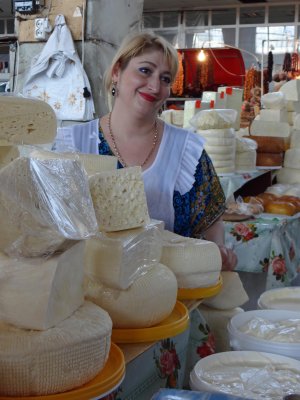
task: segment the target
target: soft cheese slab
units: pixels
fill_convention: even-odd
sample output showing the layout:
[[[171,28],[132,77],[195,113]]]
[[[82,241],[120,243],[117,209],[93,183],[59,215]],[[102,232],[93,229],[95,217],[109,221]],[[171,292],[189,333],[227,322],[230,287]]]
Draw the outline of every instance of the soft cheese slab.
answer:
[[[163,233],[163,247],[161,260],[160,262],[168,267],[173,271],[177,278],[179,287],[192,288],[208,286],[214,284],[218,281],[222,264],[221,255],[218,246],[214,243],[206,240],[190,238],[181,236],[166,230]]]
[[[113,288],[120,289],[126,289],[142,274],[154,264],[158,263],[160,259],[162,249],[161,232],[159,228],[160,221],[152,221],[144,227],[109,233],[92,238],[85,241],[85,273],[97,281]]]
[[[0,396],[39,396],[60,393],[80,387],[94,378],[103,368],[108,358],[111,343],[112,321],[108,314],[98,306],[87,301],[69,317],[54,327],[44,331],[19,329],[0,322]]]
[[[140,167],[130,167],[119,169],[115,171],[109,171],[92,175],[89,179],[90,190],[100,231],[106,232],[117,231],[140,227],[150,222],[143,180],[142,177],[142,171]]]
[[[16,145],[21,144],[39,144],[52,143],[56,135],[57,126],[57,122],[55,114],[52,108],[44,101],[32,99],[26,99],[22,97],[12,96],[0,96],[0,146]]]
[[[48,259],[28,259],[16,260],[8,257],[1,253],[0,256],[0,320],[21,328],[40,330],[46,330],[56,325],[67,318],[83,304],[84,297],[83,288],[83,278],[84,274],[83,261],[84,243],[78,243],[60,255],[54,256]]]
[[[147,270],[144,274],[137,278],[131,286],[126,290],[120,290],[111,288],[86,277],[85,282],[85,294],[87,299],[98,305],[107,311],[112,319],[114,328],[146,328],[157,324],[170,315],[175,305],[177,296],[177,281],[175,276],[171,270],[162,264],[156,264]]]
[[[31,222],[30,228],[26,225],[26,221],[21,220],[17,221],[23,233],[35,236],[34,221],[37,229],[41,230],[37,235],[43,235],[42,228],[50,230],[53,234],[68,239],[77,240],[84,239],[96,233],[98,229],[97,222],[89,189],[87,175],[80,162],[72,159],[58,159],[54,156],[40,152],[36,152],[33,157],[19,157],[0,170],[0,183],[2,192],[7,200],[17,204],[24,219],[30,218]],[[8,221],[10,221],[10,214],[7,215]]]

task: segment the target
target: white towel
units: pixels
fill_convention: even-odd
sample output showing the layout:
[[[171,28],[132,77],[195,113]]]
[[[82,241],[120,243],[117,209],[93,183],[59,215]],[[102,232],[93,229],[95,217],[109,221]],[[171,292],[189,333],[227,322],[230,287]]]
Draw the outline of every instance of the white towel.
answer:
[[[75,49],[71,33],[66,23],[63,15],[57,15],[53,32],[39,55],[34,58],[28,75],[24,85],[23,92],[24,96],[37,98],[46,101],[54,110],[58,120],[65,120],[84,121],[93,119],[95,110],[91,92],[90,83]],[[89,97],[83,96],[85,92]]]

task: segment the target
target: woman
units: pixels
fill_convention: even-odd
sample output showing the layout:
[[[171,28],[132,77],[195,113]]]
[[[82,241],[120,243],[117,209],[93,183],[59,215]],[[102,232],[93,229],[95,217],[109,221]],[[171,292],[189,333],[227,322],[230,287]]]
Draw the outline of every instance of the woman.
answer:
[[[114,154],[119,159],[119,167],[141,165],[150,217],[163,220],[167,229],[183,236],[200,237],[218,243],[222,256],[223,270],[230,270],[234,268],[237,260],[234,252],[224,246],[224,234],[222,216],[225,209],[225,200],[223,191],[210,159],[203,148],[203,141],[201,137],[191,132],[167,124],[158,118],[158,113],[165,101],[169,97],[171,85],[176,75],[178,67],[177,51],[163,38],[147,33],[141,33],[125,38],[105,75],[105,87],[112,106],[112,111],[100,119],[100,139],[99,154]]]

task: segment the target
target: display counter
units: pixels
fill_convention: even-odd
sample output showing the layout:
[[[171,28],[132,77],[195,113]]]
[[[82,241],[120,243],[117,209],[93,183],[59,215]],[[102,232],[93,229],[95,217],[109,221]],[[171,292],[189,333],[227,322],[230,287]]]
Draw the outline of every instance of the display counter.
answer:
[[[261,214],[258,218],[237,222],[224,222],[225,226],[225,239],[226,245],[233,248],[238,257],[237,271],[245,272],[266,274],[266,279],[265,290],[278,287],[290,286],[300,272],[300,212],[293,217],[271,214]]]
[[[190,322],[188,328],[180,334],[169,338],[153,342],[128,344],[118,344],[124,353],[126,364],[126,371],[125,378],[121,385],[117,390],[112,399],[117,400],[148,400],[161,388],[172,388],[181,389],[187,387],[189,379],[189,375],[194,365],[202,357],[209,354],[213,351],[210,345],[211,335],[207,325],[197,308],[201,300],[182,301],[188,309],[190,317]]]

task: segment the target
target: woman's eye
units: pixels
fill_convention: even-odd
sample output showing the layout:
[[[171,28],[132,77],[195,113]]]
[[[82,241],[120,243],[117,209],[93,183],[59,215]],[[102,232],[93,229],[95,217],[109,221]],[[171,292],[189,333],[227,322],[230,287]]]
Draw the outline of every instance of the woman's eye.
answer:
[[[161,80],[165,83],[165,84],[170,85],[171,81],[171,78],[168,76],[162,76]]]
[[[138,68],[140,69],[138,70],[144,74],[149,74],[151,72],[149,68],[145,67],[141,67],[142,68]]]

